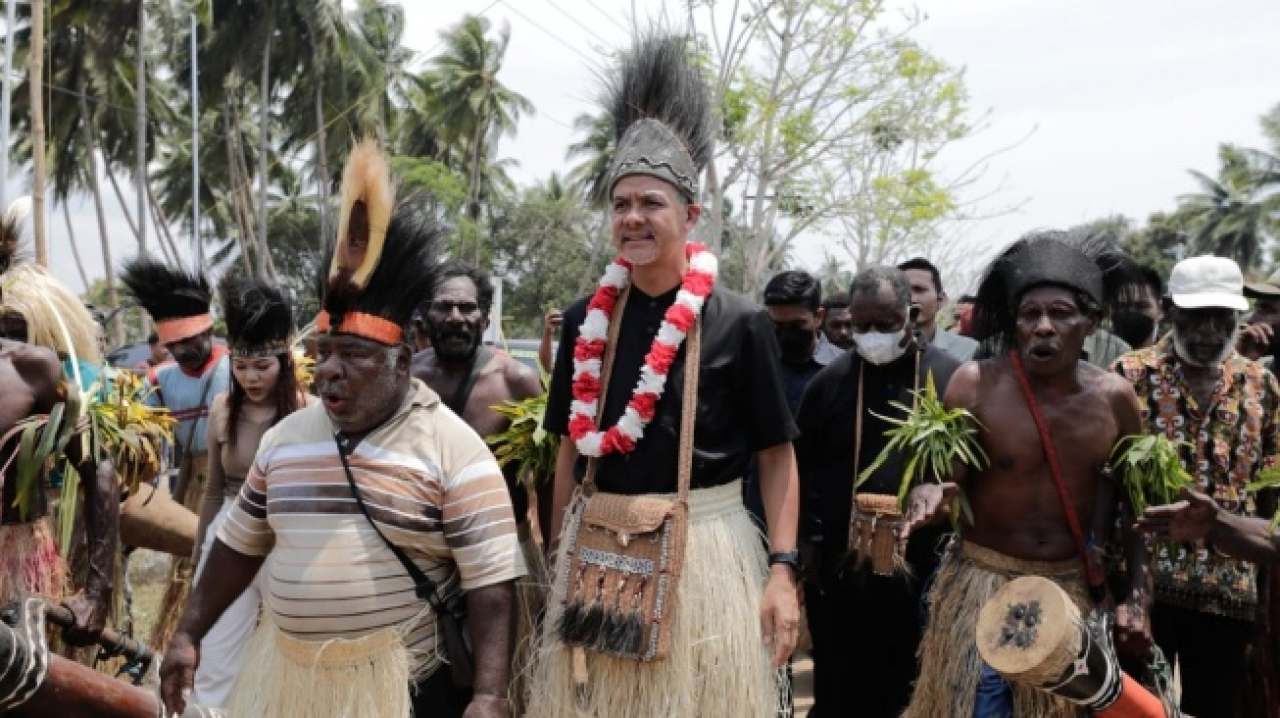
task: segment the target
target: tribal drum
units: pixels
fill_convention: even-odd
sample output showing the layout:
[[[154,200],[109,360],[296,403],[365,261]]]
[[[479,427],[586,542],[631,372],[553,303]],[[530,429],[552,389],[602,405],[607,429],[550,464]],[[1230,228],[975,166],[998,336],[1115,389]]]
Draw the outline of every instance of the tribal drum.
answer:
[[[1167,713],[1162,701],[1122,672],[1111,641],[1111,620],[1109,614],[1094,612],[1087,620],[1069,595],[1055,583],[1045,578],[1030,576],[1015,579],[999,590],[985,605],[980,614],[975,636],[980,656],[994,670],[1010,682],[1037,688],[1087,708],[1096,716],[1107,718],[1177,718]]]
[[[190,557],[193,552],[198,526],[198,517],[194,513],[175,501],[165,492],[156,491],[151,485],[141,484],[137,493],[131,496],[120,506],[120,540],[124,545],[148,549],[181,557]]]

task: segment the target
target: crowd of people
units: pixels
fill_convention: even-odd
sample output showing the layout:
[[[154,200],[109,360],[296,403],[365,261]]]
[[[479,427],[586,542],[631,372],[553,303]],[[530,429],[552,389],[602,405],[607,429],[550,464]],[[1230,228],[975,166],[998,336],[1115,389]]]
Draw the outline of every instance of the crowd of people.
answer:
[[[790,662],[807,621],[815,683],[811,717],[1072,717],[1100,707],[1003,674],[983,660],[976,635],[983,608],[1017,577],[1048,578],[1086,615],[1101,616],[1118,665],[1153,694],[1168,689],[1161,670],[1177,665],[1182,714],[1202,718],[1276,715],[1275,634],[1280,543],[1270,529],[1276,493],[1253,486],[1280,458],[1280,387],[1273,372],[1280,349],[1280,276],[1248,285],[1234,260],[1207,256],[1182,259],[1167,278],[1135,264],[1102,232],[1032,231],[994,258],[972,295],[948,296],[944,274],[927,257],[860,269],[848,287],[827,287],[805,271],[778,272],[764,287],[762,308],[718,284],[716,257],[690,239],[702,216],[698,180],[712,151],[711,98],[678,39],[641,39],[607,87],[618,140],[606,187],[616,257],[593,295],[547,314],[542,353],[551,382],[482,339],[493,303],[494,283],[480,268],[440,259],[444,231],[421,195],[396,195],[386,156],[369,140],[354,148],[344,173],[342,221],[322,263],[312,378],[302,370],[294,312],[275,286],[230,275],[217,286],[227,346],[214,341],[214,289],[205,276],[142,258],[126,264],[119,278],[157,327],[145,367],[151,402],[169,410],[179,471],[168,491],[198,519],[188,555],[176,557],[160,629],[162,703],[177,716],[197,704],[241,716],[772,718],[793,714]],[[75,619],[66,640],[91,643],[109,621],[121,495],[110,461],[66,444],[84,489],[84,571],[69,573],[52,535],[48,505],[58,499],[50,478],[20,502],[17,426],[90,388],[100,357],[93,317],[44,271],[5,254],[0,276],[0,414],[6,477],[0,533],[0,591],[68,601]],[[919,460],[892,433],[925,401],[959,413],[985,460],[954,461],[942,475],[902,485]],[[1111,470],[1119,447],[1143,434],[1169,438],[1190,481],[1182,502],[1138,509]],[[500,404],[546,395],[541,431],[561,437],[553,473],[535,497],[515,464],[500,466],[484,440],[512,427]]]

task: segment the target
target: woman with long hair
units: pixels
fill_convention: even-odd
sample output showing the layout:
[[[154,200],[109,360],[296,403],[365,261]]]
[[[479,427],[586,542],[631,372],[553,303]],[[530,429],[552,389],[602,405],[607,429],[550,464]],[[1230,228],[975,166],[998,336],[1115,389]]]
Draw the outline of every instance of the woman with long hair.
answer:
[[[197,567],[194,582],[200,574],[224,516],[237,499],[264,433],[283,418],[315,400],[299,385],[292,348],[293,314],[277,288],[227,275],[219,286],[232,360],[230,389],[213,400],[208,423],[209,470],[204,489],[194,560]],[[235,601],[209,631],[202,644],[202,660],[195,677],[193,702],[217,708],[226,705],[258,618],[262,598],[256,582]]]

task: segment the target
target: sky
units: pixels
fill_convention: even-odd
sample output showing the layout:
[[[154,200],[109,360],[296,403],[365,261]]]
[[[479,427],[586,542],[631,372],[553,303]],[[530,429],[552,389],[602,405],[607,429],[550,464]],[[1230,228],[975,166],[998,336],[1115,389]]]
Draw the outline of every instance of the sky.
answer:
[[[1187,168],[1214,173],[1219,142],[1263,146],[1258,117],[1280,102],[1280,1],[1263,0],[924,0],[913,4],[928,16],[912,37],[951,65],[964,67],[973,118],[986,117],[982,130],[941,155],[943,172],[960,172],[982,159],[983,178],[971,193],[988,197],[978,209],[995,217],[949,229],[971,247],[968,265],[953,270],[966,283],[983,259],[1030,228],[1067,226],[1116,213],[1138,219],[1175,206],[1177,196],[1195,190]],[[510,26],[511,40],[501,81],[532,100],[537,114],[521,120],[516,138],[503,140],[499,154],[520,162],[513,174],[518,183],[531,183],[568,168],[564,149],[576,139],[570,125],[577,115],[591,111],[605,52],[628,44],[631,12],[646,20],[664,13],[664,0],[410,0],[405,3],[408,46],[423,53],[435,49],[440,31],[472,12]],[[92,201],[72,200],[72,220],[89,274],[102,274]],[[54,273],[78,291],[82,286],[68,249],[63,215],[57,209],[50,221]],[[108,222],[117,264],[137,251],[113,195],[107,192]],[[821,239],[809,238],[798,246],[797,263],[815,268],[821,257]],[[685,0],[665,0],[667,17],[683,18]],[[23,190],[24,179],[11,178],[9,197]],[[124,188],[132,208],[132,189]]]

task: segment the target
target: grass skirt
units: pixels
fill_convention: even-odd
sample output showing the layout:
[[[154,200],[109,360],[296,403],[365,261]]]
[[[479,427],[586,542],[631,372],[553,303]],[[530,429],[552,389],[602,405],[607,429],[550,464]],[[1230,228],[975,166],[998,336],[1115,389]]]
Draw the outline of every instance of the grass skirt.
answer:
[[[563,570],[557,570],[546,620],[534,649],[527,714],[530,718],[682,718],[689,717],[776,718],[788,701],[784,672],[773,668],[761,635],[759,606],[768,571],[761,536],[742,504],[740,481],[723,486],[691,492],[687,551],[673,621],[671,654],[663,661],[643,663],[585,651],[588,684],[581,694],[574,681],[573,651],[563,646],[554,630],[568,582]],[[566,567],[564,551],[569,542],[562,540],[555,566]]]
[[[230,700],[228,715],[261,718],[298,718],[306,716],[333,718],[409,718],[411,705],[409,692],[411,657],[403,642],[404,630],[395,627],[383,629],[358,639],[336,639],[325,641],[303,641],[286,636],[266,612],[252,639]]]
[[[176,629],[187,602],[193,581],[194,567],[189,557],[171,556],[166,589],[161,600],[159,617],[153,627],[149,643],[159,654],[165,650]],[[173,498],[188,509],[198,514],[203,497],[203,487],[208,471],[208,453],[191,456],[192,477],[186,489],[186,496]]]
[[[1012,580],[1022,576],[1040,576],[1054,581],[1070,595],[1085,615],[1092,609],[1080,562],[1075,559],[1057,562],[1031,561],[1012,558],[970,542],[957,541],[944,561],[928,594],[929,618],[919,650],[920,672],[910,703],[902,718],[971,718],[983,665],[977,649],[976,628],[981,609],[998,590]],[[1086,715],[1079,706],[1032,687],[1012,684],[1015,718],[1076,718]]]
[[[523,521],[518,527],[520,546],[528,572],[526,576],[516,581],[517,613],[517,630],[515,654],[511,674],[513,679],[511,685],[510,696],[513,717],[520,718],[526,713],[525,697],[528,689],[528,668],[540,620],[546,608],[550,579],[541,548],[534,537],[529,522]]]
[[[57,547],[51,519],[46,516],[28,523],[0,525],[0,602],[7,602],[23,594],[36,594],[51,600],[56,604],[64,599],[68,575],[67,567]]]

